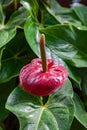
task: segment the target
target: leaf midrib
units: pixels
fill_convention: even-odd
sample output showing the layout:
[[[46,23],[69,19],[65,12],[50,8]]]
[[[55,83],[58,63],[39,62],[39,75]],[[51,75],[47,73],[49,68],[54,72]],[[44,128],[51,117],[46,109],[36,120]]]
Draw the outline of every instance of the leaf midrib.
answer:
[[[36,129],[34,130],[38,130],[39,122],[40,124],[40,119],[42,115],[45,108],[45,107],[42,106],[42,108],[40,112],[38,120],[36,125]]]

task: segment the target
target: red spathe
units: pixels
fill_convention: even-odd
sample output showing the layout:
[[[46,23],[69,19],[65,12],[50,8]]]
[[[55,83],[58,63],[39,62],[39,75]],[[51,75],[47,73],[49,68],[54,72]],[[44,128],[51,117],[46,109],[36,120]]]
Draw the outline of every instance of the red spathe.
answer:
[[[53,60],[49,59],[47,59],[48,70],[45,72],[43,71],[42,66],[42,60],[39,58],[35,58],[37,59],[34,59],[28,64],[23,67],[20,72],[20,83],[23,88],[30,93],[35,95],[42,96],[46,96],[51,94],[58,90],[58,89],[62,87],[62,86],[66,81],[68,77],[68,72],[64,66],[55,64]]]

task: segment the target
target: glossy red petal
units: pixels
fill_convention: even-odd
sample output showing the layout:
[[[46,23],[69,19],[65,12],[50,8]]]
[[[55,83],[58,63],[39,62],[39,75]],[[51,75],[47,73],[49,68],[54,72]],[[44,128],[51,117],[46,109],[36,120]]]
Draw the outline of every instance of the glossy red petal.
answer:
[[[48,67],[48,71],[44,72],[42,69],[42,62],[40,58],[37,58],[33,60],[32,59],[31,63],[30,63],[22,68],[20,72],[20,83],[23,88],[30,93],[36,95],[41,96],[45,96],[49,95],[53,93],[59,89],[64,84],[68,77],[68,72],[64,66],[55,64],[53,60],[49,59],[47,59]]]

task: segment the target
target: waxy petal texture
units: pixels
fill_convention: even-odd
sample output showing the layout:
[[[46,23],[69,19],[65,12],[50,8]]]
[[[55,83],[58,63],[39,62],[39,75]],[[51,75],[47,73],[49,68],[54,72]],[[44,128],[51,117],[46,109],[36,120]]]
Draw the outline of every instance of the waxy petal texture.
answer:
[[[35,95],[42,96],[46,96],[51,94],[58,90],[58,89],[62,87],[62,86],[66,81],[68,77],[68,72],[64,66],[55,64],[53,60],[49,59],[47,59],[48,70],[45,72],[43,71],[42,66],[42,60],[39,58],[37,58],[33,60],[32,59],[31,63],[30,63],[26,65],[21,69],[19,79],[20,77],[20,83],[23,88],[30,93]]]

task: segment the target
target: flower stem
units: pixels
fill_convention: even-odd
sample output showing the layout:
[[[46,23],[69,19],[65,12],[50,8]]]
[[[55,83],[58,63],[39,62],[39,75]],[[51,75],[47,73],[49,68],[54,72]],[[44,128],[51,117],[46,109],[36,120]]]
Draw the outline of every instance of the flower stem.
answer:
[[[48,70],[47,63],[46,55],[45,44],[45,35],[43,34],[41,34],[40,39],[40,50],[42,62],[42,65],[43,71],[47,71]]]

